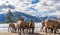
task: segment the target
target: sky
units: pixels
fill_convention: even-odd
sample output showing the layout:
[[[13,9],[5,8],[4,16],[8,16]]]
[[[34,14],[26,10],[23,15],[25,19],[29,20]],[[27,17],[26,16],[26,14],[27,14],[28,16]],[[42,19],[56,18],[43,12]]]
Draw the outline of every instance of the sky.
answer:
[[[18,11],[31,15],[35,16],[40,15],[60,15],[60,0],[0,0],[0,14],[8,12],[9,8],[10,9],[13,11],[11,12]]]

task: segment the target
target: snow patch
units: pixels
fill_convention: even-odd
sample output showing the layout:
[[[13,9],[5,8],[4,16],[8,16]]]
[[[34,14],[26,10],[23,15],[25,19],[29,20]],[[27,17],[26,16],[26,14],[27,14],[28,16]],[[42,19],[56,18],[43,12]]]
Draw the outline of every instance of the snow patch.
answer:
[[[9,23],[7,24],[0,24],[0,32],[8,32],[8,29]],[[41,26],[41,23],[35,23],[35,31],[40,30]]]

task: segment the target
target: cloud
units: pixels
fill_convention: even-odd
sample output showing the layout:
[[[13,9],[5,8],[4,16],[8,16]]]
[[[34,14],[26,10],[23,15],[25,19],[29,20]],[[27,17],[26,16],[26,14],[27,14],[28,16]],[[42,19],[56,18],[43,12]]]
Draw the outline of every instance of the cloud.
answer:
[[[15,9],[15,6],[11,5],[12,4],[6,5],[7,4],[2,4],[1,6],[0,4],[0,9],[7,9],[7,8],[11,9]]]
[[[52,16],[56,16],[58,19],[60,16],[60,12],[59,11],[55,12],[47,15]]]
[[[14,6],[10,4],[7,6],[7,7],[11,9],[15,9],[15,6]]]
[[[60,3],[60,0],[51,0],[55,3]]]
[[[48,14],[56,14],[58,10],[58,12],[60,13],[59,11],[60,11],[60,0],[38,0],[38,2],[36,0],[17,0],[17,1],[16,0],[8,0],[8,1],[7,0],[4,0],[4,1],[0,0],[1,2],[0,2],[0,7],[3,4],[7,5],[8,6],[9,5],[9,7],[11,7],[10,5],[12,5],[12,8],[15,8],[15,10],[20,11],[20,12],[28,13],[28,14],[32,14],[33,16],[34,14],[43,14],[43,15],[48,15]],[[5,6],[3,6],[4,8]],[[48,13],[48,14],[45,13]],[[9,4],[11,4],[9,5]],[[36,4],[37,3],[37,4]],[[1,9],[1,8],[0,8]]]
[[[38,10],[38,12],[42,12],[42,14],[44,14],[45,15],[46,14],[47,16],[48,14],[46,14],[46,13],[48,13],[53,15],[53,13],[57,15],[60,13],[60,0],[42,0],[34,8]],[[58,13],[57,12],[58,11]],[[44,13],[45,13],[45,14]]]
[[[3,4],[1,6],[0,4],[0,9],[7,8],[7,5]]]
[[[27,8],[33,6],[31,3],[32,3],[32,0],[16,0],[18,1],[14,0],[0,0],[1,2],[0,3],[1,5],[4,4],[6,5],[1,7],[5,7],[7,5],[10,9],[12,7],[12,9],[14,5],[15,9],[15,10],[22,11],[26,10]],[[4,2],[4,3],[3,4],[3,2]],[[12,5],[13,6],[11,6],[11,5]]]
[[[8,12],[8,10],[7,9],[3,9],[1,10],[0,8],[0,14],[2,14]]]

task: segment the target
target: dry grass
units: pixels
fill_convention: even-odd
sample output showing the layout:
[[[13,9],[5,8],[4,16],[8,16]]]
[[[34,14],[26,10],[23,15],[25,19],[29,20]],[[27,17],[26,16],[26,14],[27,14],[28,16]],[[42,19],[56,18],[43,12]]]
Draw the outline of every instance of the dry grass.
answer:
[[[0,32],[0,35],[21,35],[17,33],[5,32]],[[41,32],[37,32],[39,31],[35,32],[34,34],[30,33],[31,34],[24,34],[27,35],[46,35],[45,33]],[[47,34],[48,35],[60,35],[59,33],[55,34],[51,33],[53,34]],[[22,35],[24,35],[23,33]]]
[[[6,32],[0,32],[0,35],[18,35],[18,33],[14,33]]]

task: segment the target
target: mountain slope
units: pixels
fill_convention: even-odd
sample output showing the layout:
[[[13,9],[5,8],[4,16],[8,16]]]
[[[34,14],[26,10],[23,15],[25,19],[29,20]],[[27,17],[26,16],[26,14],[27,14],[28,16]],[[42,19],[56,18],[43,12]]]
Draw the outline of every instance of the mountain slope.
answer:
[[[28,20],[33,19],[35,23],[36,22],[40,22],[46,20],[47,18],[53,20],[55,19],[59,19],[57,17],[52,15],[53,16],[47,16],[41,17],[43,16],[39,17],[33,16],[20,12],[16,11],[17,12],[13,12],[14,18],[17,22],[18,18],[18,16],[22,16],[23,17],[25,21],[30,21]],[[0,22],[5,22],[5,21],[7,18],[6,19],[7,15],[8,14],[0,14]],[[48,17],[49,17],[50,18],[48,18]]]

